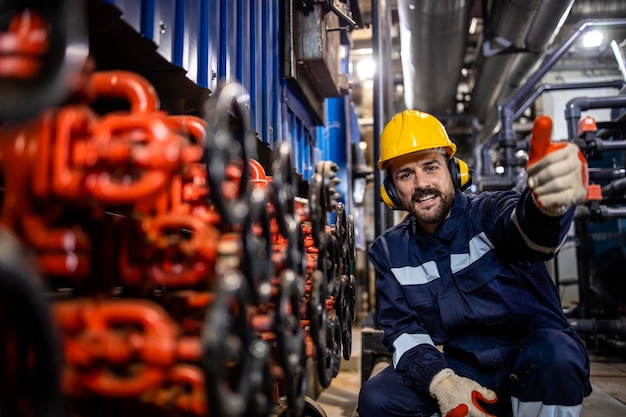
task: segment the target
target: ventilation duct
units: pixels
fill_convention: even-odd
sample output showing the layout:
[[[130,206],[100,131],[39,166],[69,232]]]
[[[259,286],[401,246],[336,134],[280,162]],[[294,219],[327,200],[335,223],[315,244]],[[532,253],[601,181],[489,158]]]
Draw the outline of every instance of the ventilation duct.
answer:
[[[400,30],[401,56],[403,73],[405,106],[410,109],[417,109],[435,114],[444,114],[455,113],[456,90],[460,77],[468,35],[469,21],[472,0],[398,0],[397,4]]]

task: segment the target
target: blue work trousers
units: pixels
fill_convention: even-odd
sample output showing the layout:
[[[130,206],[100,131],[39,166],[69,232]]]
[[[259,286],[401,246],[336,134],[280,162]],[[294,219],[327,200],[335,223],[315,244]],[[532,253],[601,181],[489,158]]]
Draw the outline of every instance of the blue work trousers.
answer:
[[[494,370],[482,370],[477,361],[446,354],[448,365],[459,375],[472,379],[497,393],[498,401],[492,405],[484,404],[484,410],[498,417],[506,417],[513,416],[511,397],[515,398],[516,403],[530,404],[532,409],[545,410],[536,412],[537,416],[548,415],[547,409],[551,410],[549,415],[577,415],[584,399],[591,391],[589,380],[589,362],[587,352],[580,340],[561,330],[543,329],[531,333],[523,340],[511,361]],[[436,400],[428,394],[404,384],[402,375],[389,366],[365,382],[361,389],[359,397],[358,412],[360,417],[393,417],[397,416],[428,417],[439,412]]]

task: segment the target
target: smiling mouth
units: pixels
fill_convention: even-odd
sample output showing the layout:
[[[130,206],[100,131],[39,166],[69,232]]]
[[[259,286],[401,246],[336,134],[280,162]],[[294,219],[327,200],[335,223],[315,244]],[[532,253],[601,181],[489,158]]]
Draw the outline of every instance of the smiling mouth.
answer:
[[[436,195],[432,194],[428,195],[422,196],[413,200],[417,201],[416,202],[420,203],[429,201],[437,197]]]
[[[424,189],[416,191],[413,195],[412,200],[416,203],[424,203],[429,202],[435,199],[442,194],[437,190],[430,188],[432,189]]]

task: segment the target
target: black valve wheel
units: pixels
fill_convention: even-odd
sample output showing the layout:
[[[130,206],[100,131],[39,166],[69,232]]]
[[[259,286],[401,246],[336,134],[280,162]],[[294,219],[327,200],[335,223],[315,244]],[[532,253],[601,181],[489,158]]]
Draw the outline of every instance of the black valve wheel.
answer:
[[[351,355],[352,335],[352,323],[354,319],[355,291],[355,280],[353,275],[342,275],[340,279],[339,292],[335,305],[341,328],[341,337],[343,349],[343,355],[346,360],[349,360]]]
[[[339,248],[337,238],[332,234],[328,234],[328,243],[325,258],[325,262],[322,268],[321,268],[325,274],[329,296],[337,296],[338,292],[340,270],[339,272],[340,265]]]
[[[327,218],[326,198],[324,194],[325,190],[323,178],[320,174],[316,173],[311,178],[309,186],[309,211],[312,230],[312,234],[315,246],[318,248],[320,254],[326,250],[327,236],[325,229]]]
[[[31,12],[41,16],[47,28],[45,51],[36,59],[40,64],[38,70],[29,76],[10,76],[0,77],[0,122],[23,120],[35,117],[47,108],[60,105],[74,92],[71,80],[79,80],[88,62],[89,50],[86,1],[82,0],[31,0],[29,1],[2,1],[0,7],[0,26],[6,28],[9,24],[9,19],[26,6]],[[27,48],[21,52],[34,59],[32,48]],[[16,59],[15,55],[8,59]]]
[[[327,354],[328,362],[327,366],[330,377],[335,378],[338,374],[340,370],[342,342],[342,334],[340,320],[336,315],[328,315],[327,336]]]
[[[335,207],[335,224],[334,231],[337,241],[339,251],[338,256],[340,260],[339,271],[340,274],[348,274],[350,270],[349,248],[348,241],[348,229],[347,218],[344,203],[338,202]]]
[[[202,363],[206,379],[206,388],[210,414],[227,417],[260,416],[268,416],[272,402],[271,379],[267,367],[269,348],[262,342],[254,337],[248,322],[247,313],[251,297],[247,282],[238,270],[229,270],[219,277],[219,286],[215,299],[207,311],[202,336],[203,350]]]
[[[275,195],[277,217],[277,221],[280,231],[283,236],[287,235],[292,227],[296,217],[295,210],[295,203],[296,187],[294,171],[292,163],[292,155],[290,146],[285,142],[281,142],[276,148],[274,152],[274,160],[272,166],[272,175],[273,177],[272,188]]]
[[[355,229],[354,218],[352,215],[348,215],[347,231],[348,243],[348,253],[350,261],[350,268],[352,268],[351,264],[356,258],[356,250],[355,233]]]
[[[245,225],[242,235],[244,251],[244,257],[242,263],[242,269],[252,289],[255,304],[262,304],[266,303],[269,297],[271,289],[270,279],[274,274],[274,265],[271,259],[272,247],[272,236],[270,215],[267,209],[268,199],[267,194],[264,189],[258,188],[251,191],[250,206],[249,213],[245,220]]]
[[[37,416],[60,415],[61,396],[60,381],[60,347],[54,331],[55,327],[51,320],[52,316],[46,295],[37,272],[32,267],[33,259],[16,238],[6,230],[0,230],[0,318],[0,335],[2,339],[0,369],[0,415],[28,415]]]
[[[294,271],[287,269],[281,272],[279,297],[275,325],[276,336],[278,345],[279,363],[283,370],[284,376],[284,385],[287,404],[287,412],[289,416],[294,417],[301,416],[304,409],[304,399],[307,387],[306,361],[307,363],[305,340],[300,318],[300,305],[304,292],[304,284]]]
[[[287,242],[287,246],[285,254],[285,264],[288,270],[290,269],[300,276],[303,276],[306,270],[306,264],[304,236],[304,230],[303,232],[301,221],[299,217],[295,217],[287,226],[287,233],[283,236]]]
[[[332,374],[330,366],[331,362],[328,347],[327,335],[328,331],[326,300],[327,299],[326,292],[325,278],[322,272],[315,269],[311,275],[311,289],[308,301],[307,311],[310,321],[312,339],[316,350],[317,368],[317,373],[320,385],[324,388],[330,386],[332,378]]]
[[[230,226],[238,226],[243,224],[249,210],[250,198],[248,186],[250,169],[248,165],[249,156],[255,147],[255,139],[252,127],[251,105],[250,98],[241,84],[230,82],[220,86],[215,98],[208,100],[205,106],[205,112],[208,126],[204,156],[204,163],[206,164],[208,181],[211,192],[211,200],[215,205],[223,220]],[[236,176],[228,174],[237,170]]]

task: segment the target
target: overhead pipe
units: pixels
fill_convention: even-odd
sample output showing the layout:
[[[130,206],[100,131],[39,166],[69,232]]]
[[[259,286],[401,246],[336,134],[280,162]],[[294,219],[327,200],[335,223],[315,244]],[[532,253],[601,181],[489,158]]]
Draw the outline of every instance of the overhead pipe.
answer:
[[[501,88],[497,89],[486,89],[487,97],[482,99],[479,91],[477,99],[474,103],[482,108],[484,125],[488,131],[497,125],[497,105],[521,84],[526,76],[533,71],[545,55],[547,48],[554,40],[560,31],[572,6],[573,0],[564,0],[556,1],[544,0],[540,5],[530,27],[524,42],[525,52],[509,55],[510,63],[505,70],[501,69],[494,74],[487,74],[486,78],[480,78],[488,85],[491,76],[497,76],[503,80]],[[475,94],[471,94],[473,100]]]
[[[523,45],[529,52],[509,56],[514,60],[510,65],[497,68],[490,74],[484,70],[481,71],[471,97],[470,108],[483,124],[485,134],[483,140],[495,130],[498,120],[498,112],[491,111],[499,106],[533,71],[548,54],[548,48],[565,28],[574,26],[583,19],[592,20],[601,20],[614,17],[622,17],[626,15],[626,2],[615,1],[577,0],[572,5],[570,0],[554,1],[544,0],[538,10],[527,37]],[[485,89],[482,93],[479,84],[484,84]],[[506,81],[502,83],[498,81],[505,77]],[[502,89],[494,87],[501,85]]]
[[[559,46],[547,57],[539,68],[520,85],[512,95],[499,108],[499,112],[501,125],[500,129],[499,140],[500,145],[505,148],[505,166],[514,166],[515,162],[515,152],[516,142],[515,133],[513,130],[513,116],[515,111],[522,101],[526,97],[530,94],[533,88],[555,64],[569,49],[583,33],[592,28],[603,27],[617,29],[626,27],[626,19],[610,19],[606,20],[583,20],[576,25],[569,37],[563,40]],[[513,173],[505,169],[505,173],[512,179]]]
[[[495,108],[496,100],[506,81],[506,76],[514,70],[513,62],[517,54],[509,53],[504,53],[487,56],[483,48],[476,61],[476,68],[477,76],[470,100],[469,111],[480,120],[484,122],[490,110]],[[514,0],[507,2],[494,2],[488,16],[483,16],[484,24],[491,26],[494,34],[511,44],[520,47],[525,47],[527,36],[542,5],[549,2],[543,0]],[[550,33],[549,28],[545,26],[543,30]],[[483,46],[487,40],[487,39],[483,39]],[[573,0],[567,0],[568,4]],[[564,3],[560,0],[558,4]]]
[[[469,29],[470,12],[473,1],[469,0],[441,1],[433,0],[398,0],[397,4],[400,30],[401,54],[403,74],[405,107],[409,109],[417,109],[435,114],[449,114],[455,112],[456,90],[461,74]]]

